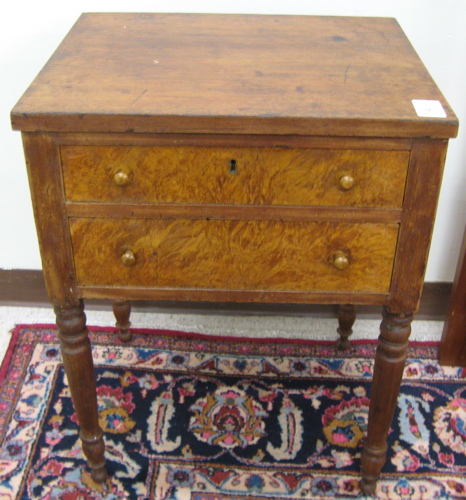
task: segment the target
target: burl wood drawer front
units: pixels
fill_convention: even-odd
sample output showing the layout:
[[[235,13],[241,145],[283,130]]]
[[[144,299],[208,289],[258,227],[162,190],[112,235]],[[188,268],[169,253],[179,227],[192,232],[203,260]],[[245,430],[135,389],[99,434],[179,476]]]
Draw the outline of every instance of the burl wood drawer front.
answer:
[[[331,291],[370,292],[388,292],[390,283],[398,231],[398,224],[301,222],[163,219],[72,219],[70,223],[78,285],[83,286],[100,286],[245,290]]]
[[[245,204],[261,205],[398,207],[402,206],[409,151],[337,150],[270,148],[165,147],[80,146],[61,146],[62,166],[67,200],[80,202],[85,201],[176,204]]]

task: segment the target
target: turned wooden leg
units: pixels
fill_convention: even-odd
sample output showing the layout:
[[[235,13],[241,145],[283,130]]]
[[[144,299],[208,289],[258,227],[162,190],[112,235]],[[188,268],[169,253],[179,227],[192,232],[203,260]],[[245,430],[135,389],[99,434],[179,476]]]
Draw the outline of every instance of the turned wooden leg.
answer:
[[[377,481],[386,459],[387,445],[386,441],[395,410],[402,378],[409,338],[411,331],[412,313],[398,314],[390,312],[388,308],[384,308],[375,362],[369,413],[368,432],[364,445],[361,458],[362,468],[361,490],[366,494],[372,494],[375,490]]]
[[[340,337],[337,342],[337,349],[341,350],[345,350],[349,349],[350,345],[349,338],[353,332],[352,327],[356,319],[356,306],[349,304],[343,304],[339,306],[338,313],[338,320],[339,326],[337,330]]]
[[[73,403],[79,421],[83,452],[87,458],[91,471],[92,478],[98,483],[104,482],[108,476],[105,466],[103,433],[99,425],[94,370],[90,342],[88,338],[88,330],[86,326],[86,317],[84,313],[84,306],[82,300],[76,305],[68,306],[54,306],[62,356]]]
[[[115,325],[119,330],[119,339],[123,342],[127,342],[131,341],[132,337],[132,332],[128,329],[131,327],[131,323],[129,320],[131,312],[131,305],[130,301],[122,300],[115,300],[112,304],[113,312],[117,321]]]

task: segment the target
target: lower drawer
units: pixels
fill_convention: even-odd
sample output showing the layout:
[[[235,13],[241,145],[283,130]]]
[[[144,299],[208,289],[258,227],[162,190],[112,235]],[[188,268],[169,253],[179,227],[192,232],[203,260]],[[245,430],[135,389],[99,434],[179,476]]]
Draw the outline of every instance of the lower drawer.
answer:
[[[71,218],[70,225],[78,286],[138,287],[157,288],[286,291],[332,291],[385,293],[389,290],[398,232],[398,224],[305,222],[165,219],[83,219]]]

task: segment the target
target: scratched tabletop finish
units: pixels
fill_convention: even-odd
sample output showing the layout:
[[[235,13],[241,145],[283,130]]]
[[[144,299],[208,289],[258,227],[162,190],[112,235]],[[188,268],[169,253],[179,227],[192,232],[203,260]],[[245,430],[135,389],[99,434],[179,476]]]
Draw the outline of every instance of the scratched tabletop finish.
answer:
[[[13,127],[24,131],[119,132],[195,132],[324,135],[348,135],[349,124],[354,136],[382,135],[396,137],[413,137],[427,134],[434,137],[453,137],[456,133],[457,124],[455,116],[394,19],[297,16],[162,14],[107,14],[94,13],[82,15],[55,53],[12,112]],[[411,99],[439,100],[447,114],[446,118],[419,118]]]

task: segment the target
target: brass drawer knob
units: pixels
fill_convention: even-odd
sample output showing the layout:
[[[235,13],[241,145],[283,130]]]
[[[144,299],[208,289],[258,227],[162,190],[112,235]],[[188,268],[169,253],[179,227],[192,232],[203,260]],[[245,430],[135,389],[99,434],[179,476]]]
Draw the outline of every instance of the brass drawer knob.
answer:
[[[134,253],[130,250],[127,250],[122,254],[121,259],[121,263],[126,266],[131,266],[135,265],[136,261],[136,257]]]
[[[337,251],[333,256],[333,264],[335,268],[339,270],[343,270],[347,268],[349,265],[349,259],[347,255],[343,252],[341,251]]]
[[[344,190],[349,190],[354,186],[355,182],[354,178],[350,175],[348,174],[344,174],[346,175],[342,175],[339,179],[339,183],[340,187]]]
[[[130,172],[124,170],[120,170],[115,173],[114,177],[114,181],[116,185],[121,186],[125,186],[131,183],[132,177],[130,173]]]

